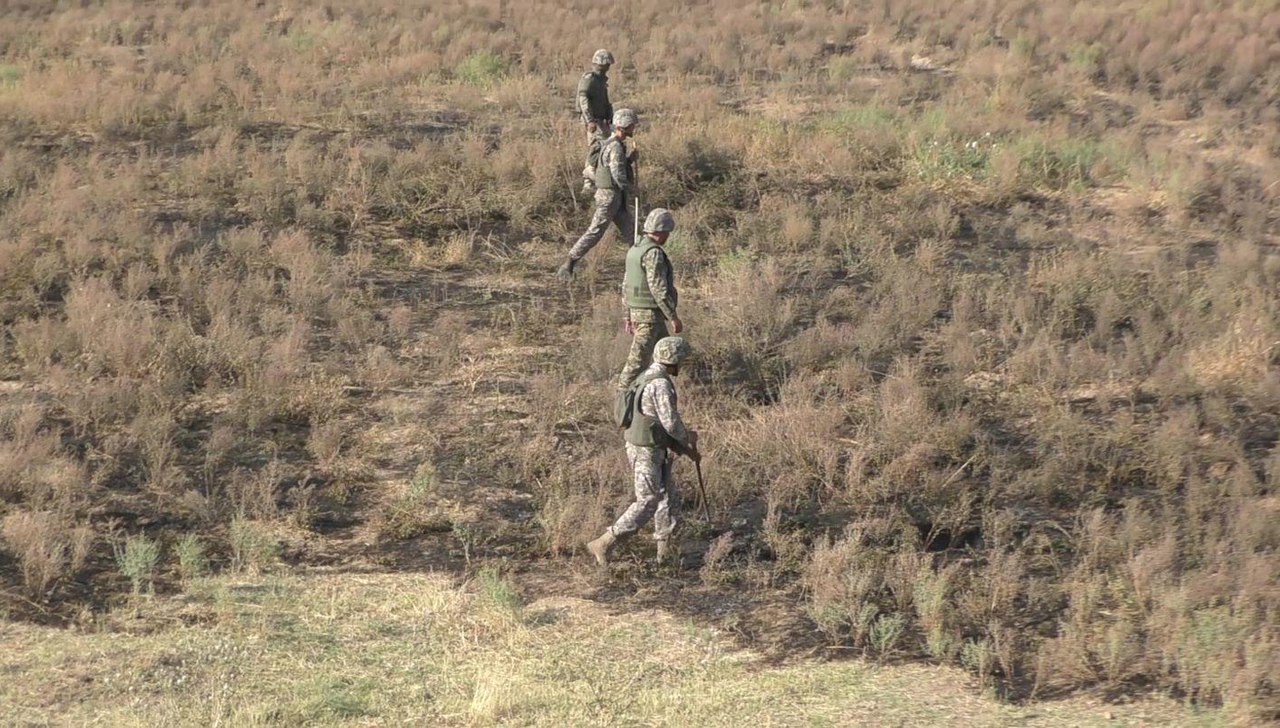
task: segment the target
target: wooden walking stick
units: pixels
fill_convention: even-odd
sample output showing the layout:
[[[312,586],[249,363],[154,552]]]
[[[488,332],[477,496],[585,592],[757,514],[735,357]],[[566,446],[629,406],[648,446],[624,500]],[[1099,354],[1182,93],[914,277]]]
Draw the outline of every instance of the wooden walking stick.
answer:
[[[702,471],[699,458],[694,460],[700,492],[701,500],[701,508],[704,518],[709,525],[711,523],[707,495],[705,487],[705,483]]]

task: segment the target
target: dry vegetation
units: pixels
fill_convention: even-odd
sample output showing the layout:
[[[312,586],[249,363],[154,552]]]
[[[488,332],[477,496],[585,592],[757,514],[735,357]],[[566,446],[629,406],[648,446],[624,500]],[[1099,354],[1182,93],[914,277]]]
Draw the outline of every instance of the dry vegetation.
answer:
[[[962,670],[919,665],[881,666],[858,661],[777,665],[735,644],[722,633],[657,610],[619,615],[585,600],[555,596],[524,605],[508,583],[483,570],[461,590],[439,575],[331,575],[253,580],[206,579],[192,582],[182,603],[151,602],[101,616],[111,624],[110,647],[103,650],[102,636],[21,624],[0,624],[0,667],[10,679],[0,682],[0,703],[12,725],[304,725],[561,726],[565,725],[736,726],[747,720],[765,725],[933,725],[962,721],[975,727],[1204,726],[1228,725],[1214,712],[1189,709],[1167,698],[1117,707],[1083,696],[1041,705],[1015,706],[972,691]]]
[[[688,416],[703,432],[719,529],[691,528],[686,549],[703,563],[686,578],[726,591],[779,589],[793,596],[831,645],[957,664],[1019,696],[1098,686],[1116,695],[1150,687],[1225,710],[1240,722],[1280,718],[1280,296],[1280,11],[1273,0],[1201,0],[711,3],[332,2],[310,9],[197,1],[177,6],[105,2],[6,6],[0,33],[0,606],[14,618],[85,619],[106,600],[215,569],[266,570],[281,555],[308,560],[282,533],[320,540],[338,523],[368,522],[384,552],[446,536],[472,557],[569,555],[630,490],[604,401],[623,350],[615,288],[621,256],[606,242],[569,292],[548,277],[586,213],[575,193],[581,134],[570,111],[572,82],[597,45],[615,52],[614,101],[641,110],[644,199],[674,208],[680,225],[670,245],[697,361],[682,388]],[[537,500],[528,520],[499,509],[497,493]]]

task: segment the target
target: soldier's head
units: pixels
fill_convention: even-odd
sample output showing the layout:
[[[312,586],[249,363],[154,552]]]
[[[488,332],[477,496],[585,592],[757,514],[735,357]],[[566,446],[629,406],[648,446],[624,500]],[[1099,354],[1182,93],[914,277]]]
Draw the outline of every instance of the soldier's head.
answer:
[[[684,338],[677,336],[670,336],[659,340],[655,345],[653,352],[653,360],[666,366],[671,375],[678,375],[680,365],[691,353],[690,348]]]
[[[638,115],[631,109],[624,108],[616,111],[612,121],[615,132],[618,136],[625,138],[633,135],[638,125]]]
[[[592,64],[595,71],[602,74],[606,73],[614,62],[614,58],[610,51],[606,49],[599,49],[593,55],[592,60]]]
[[[664,245],[670,234],[675,228],[675,221],[671,212],[664,208],[656,208],[651,210],[645,220],[643,228],[644,233],[660,245]]]

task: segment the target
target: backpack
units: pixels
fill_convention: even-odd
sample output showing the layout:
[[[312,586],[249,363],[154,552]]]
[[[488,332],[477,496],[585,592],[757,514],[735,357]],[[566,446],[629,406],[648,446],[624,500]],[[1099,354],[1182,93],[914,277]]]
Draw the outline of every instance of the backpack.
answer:
[[[615,395],[614,410],[614,420],[619,428],[625,430],[629,428],[632,422],[637,390],[634,386],[619,392]]]
[[[603,147],[603,142],[607,141],[607,137],[605,140],[598,139],[594,139],[590,142],[586,159],[585,164],[593,176],[598,165]]]

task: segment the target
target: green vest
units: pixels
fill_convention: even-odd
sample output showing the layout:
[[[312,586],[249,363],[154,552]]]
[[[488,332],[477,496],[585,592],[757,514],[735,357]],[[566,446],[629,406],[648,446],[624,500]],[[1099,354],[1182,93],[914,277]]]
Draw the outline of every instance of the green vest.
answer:
[[[643,267],[643,258],[650,250],[658,249],[666,259],[666,252],[648,236],[641,236],[628,250],[625,261],[624,288],[625,301],[628,307],[638,309],[659,309],[658,303],[648,285],[648,280]],[[668,258],[667,273],[667,286],[674,300],[676,291],[672,277],[672,271]]]
[[[636,446],[668,448],[676,446],[676,442],[665,430],[660,422],[655,418],[644,415],[641,410],[641,397],[644,387],[650,382],[657,379],[666,379],[670,382],[670,376],[664,371],[659,372],[646,372],[637,377],[632,384],[634,399],[631,424],[625,433],[625,441]]]
[[[615,135],[610,137],[601,143],[598,159],[595,169],[594,183],[597,189],[619,190],[619,187],[613,177],[608,165],[604,159],[606,149],[613,144],[623,145],[623,152],[625,155],[625,145],[622,144],[622,140]]]

